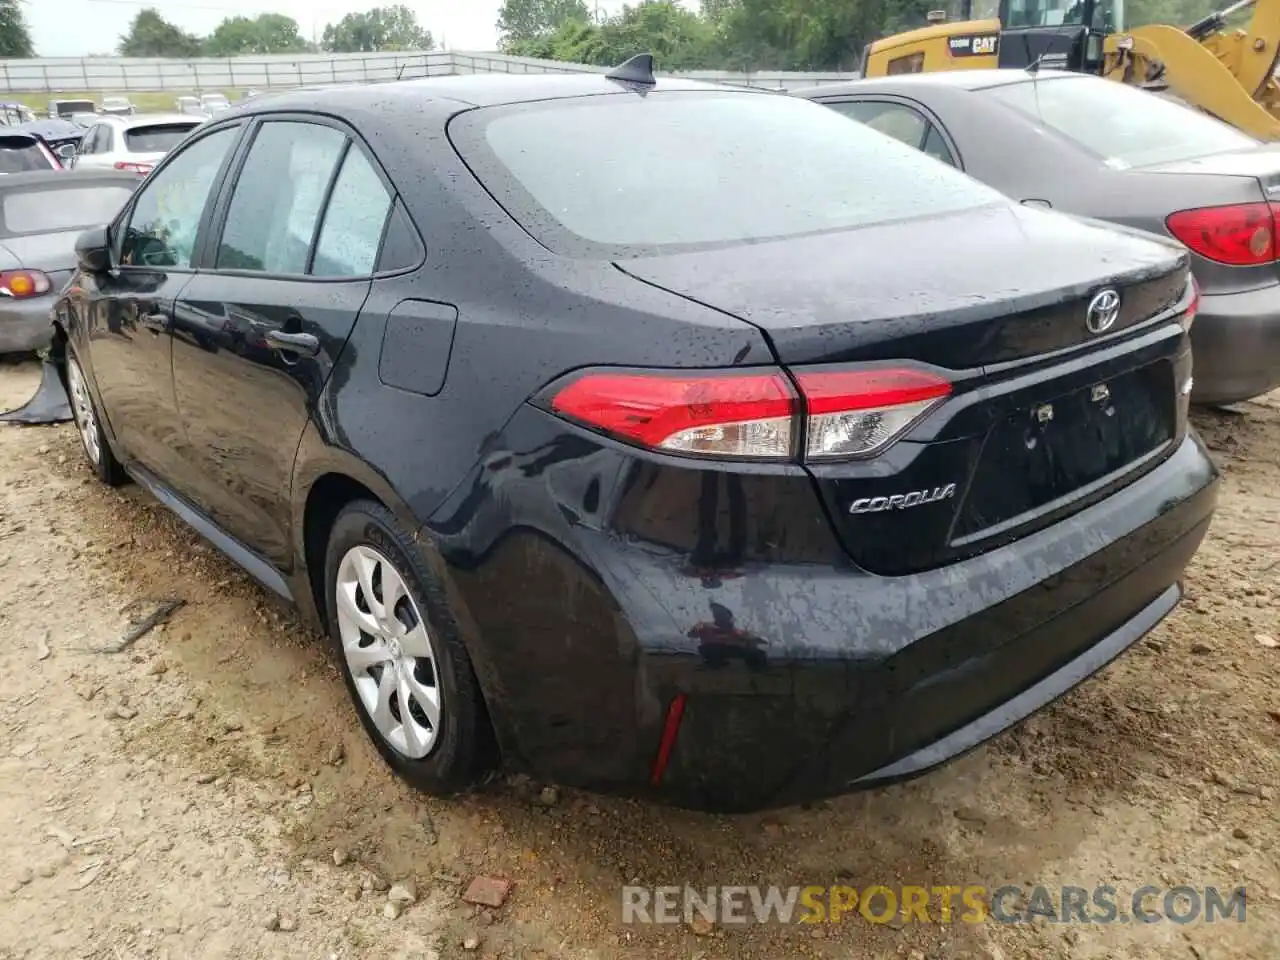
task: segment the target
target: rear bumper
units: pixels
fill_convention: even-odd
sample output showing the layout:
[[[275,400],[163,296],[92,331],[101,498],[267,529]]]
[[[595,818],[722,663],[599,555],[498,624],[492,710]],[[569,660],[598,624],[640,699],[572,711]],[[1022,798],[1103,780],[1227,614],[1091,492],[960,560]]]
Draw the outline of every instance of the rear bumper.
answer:
[[[0,301],[0,354],[32,352],[46,348],[51,344],[53,335],[51,312],[54,296],[41,296],[28,301]]]
[[[1122,490],[1061,522],[976,557],[906,577],[874,576],[840,561],[838,546],[817,562],[734,563],[717,570],[699,569],[687,551],[629,531],[585,523],[584,494],[603,477],[628,475],[607,448],[581,440],[581,450],[506,479],[491,471],[487,494],[471,487],[459,503],[473,533],[425,531],[441,547],[460,601],[460,620],[508,761],[554,781],[605,791],[640,794],[684,807],[742,811],[801,802],[923,772],[985,741],[1058,697],[1126,649],[1176,606],[1182,573],[1204,536],[1217,499],[1218,471],[1193,433],[1158,466]],[[669,705],[680,694],[687,699],[666,772],[656,786],[649,782]],[[622,489],[599,495],[598,510],[623,518],[632,498],[646,497],[646,484],[634,474]],[[674,485],[658,500],[639,501],[646,515],[681,510]],[[775,497],[792,486],[770,485],[774,513],[813,509]],[[477,534],[492,508],[492,533]],[[733,507],[708,503],[709,516]],[[452,539],[469,547],[451,557]]]
[[[1220,404],[1238,402],[1264,394],[1280,386],[1280,284],[1241,293],[1204,295],[1191,334],[1193,349],[1194,379],[1193,402],[1199,404]]]

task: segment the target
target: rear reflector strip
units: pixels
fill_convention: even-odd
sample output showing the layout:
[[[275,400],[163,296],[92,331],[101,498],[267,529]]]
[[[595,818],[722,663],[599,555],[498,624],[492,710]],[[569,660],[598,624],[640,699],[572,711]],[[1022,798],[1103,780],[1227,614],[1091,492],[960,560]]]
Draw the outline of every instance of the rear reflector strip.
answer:
[[[656,787],[661,783],[671,756],[680,727],[686,703],[686,694],[681,693],[675,696],[669,704],[659,748],[651,770],[651,785]]]

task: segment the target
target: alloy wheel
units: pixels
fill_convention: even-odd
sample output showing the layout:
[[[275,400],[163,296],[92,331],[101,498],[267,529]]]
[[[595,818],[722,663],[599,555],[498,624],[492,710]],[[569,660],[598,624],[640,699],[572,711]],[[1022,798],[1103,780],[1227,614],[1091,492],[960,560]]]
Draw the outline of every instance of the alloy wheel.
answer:
[[[361,703],[380,735],[397,751],[412,760],[426,757],[437,742],[442,716],[442,693],[438,680],[435,654],[428,628],[402,576],[388,558],[370,546],[360,545],[345,552],[338,566],[336,580],[336,611],[343,655]]]
[[[95,467],[100,466],[102,454],[100,435],[94,409],[80,365],[74,356],[68,356],[67,374],[73,417],[78,430],[86,455]]]

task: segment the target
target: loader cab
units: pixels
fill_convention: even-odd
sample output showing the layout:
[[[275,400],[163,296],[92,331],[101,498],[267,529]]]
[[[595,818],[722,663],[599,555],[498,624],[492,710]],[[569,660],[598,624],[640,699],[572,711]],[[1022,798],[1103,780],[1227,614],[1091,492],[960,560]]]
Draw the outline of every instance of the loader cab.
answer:
[[[1104,40],[1108,35],[1124,31],[1124,0],[1001,0],[1000,13],[1002,28],[998,54],[999,67],[1025,68],[1035,63],[1042,69],[1055,69],[1101,75],[1104,64]]]

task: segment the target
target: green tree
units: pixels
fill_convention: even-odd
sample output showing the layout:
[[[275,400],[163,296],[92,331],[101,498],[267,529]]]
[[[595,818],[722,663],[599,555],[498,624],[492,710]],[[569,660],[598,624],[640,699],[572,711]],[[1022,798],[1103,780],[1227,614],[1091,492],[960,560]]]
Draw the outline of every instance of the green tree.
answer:
[[[651,52],[659,66],[665,70],[683,70],[708,68],[716,65],[715,32],[708,21],[673,0],[644,0],[633,6],[625,6],[619,15],[609,20],[600,28],[607,64],[619,63],[638,53]]]
[[[22,10],[16,0],[0,0],[0,58],[31,58],[35,56],[34,49],[29,30]]]
[[[536,40],[544,40],[556,33],[567,23],[590,23],[590,14],[585,0],[503,0],[496,25],[505,49],[511,45]]]
[[[325,50],[333,52],[357,52],[431,50],[435,43],[430,32],[421,28],[413,11],[402,3],[393,6],[373,8],[363,13],[348,14],[335,24],[327,25],[323,33],[321,45]]]
[[[158,57],[189,58],[198,56],[201,51],[201,40],[163,19],[153,8],[146,8],[135,16],[130,26],[129,32],[120,38],[119,53],[127,57]]]
[[[300,34],[298,23],[292,18],[277,13],[265,13],[253,18],[238,16],[224,19],[205,41],[205,52],[210,56],[226,57],[248,54],[269,54],[299,52],[309,49],[310,45]]]

